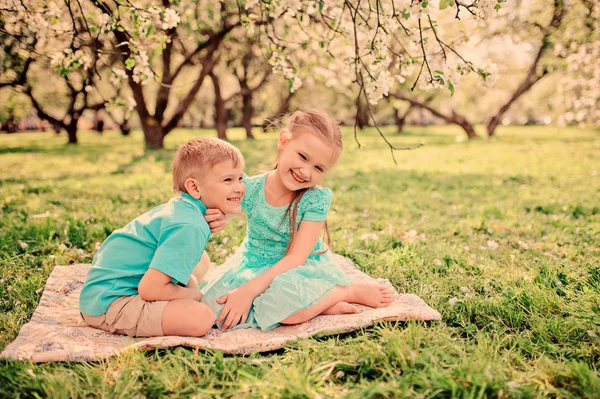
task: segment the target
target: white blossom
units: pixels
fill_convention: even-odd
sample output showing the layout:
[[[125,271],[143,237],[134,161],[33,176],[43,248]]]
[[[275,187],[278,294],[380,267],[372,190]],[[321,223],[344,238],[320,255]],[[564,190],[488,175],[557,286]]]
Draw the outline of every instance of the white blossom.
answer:
[[[178,14],[174,9],[171,8],[167,8],[165,12],[162,24],[162,29],[165,30],[171,29],[176,27],[177,25],[181,20],[180,16]]]
[[[438,3],[407,0],[386,0],[378,13],[366,2],[351,1],[361,15],[354,24],[352,10],[345,1],[247,0],[236,17],[249,37],[260,37],[262,50],[269,55],[273,71],[286,79],[290,91],[295,92],[307,81],[319,80],[339,91],[351,91],[350,86],[357,82],[362,84],[369,103],[375,104],[388,95],[395,85],[416,79],[419,72],[418,87],[426,90],[443,88],[449,80],[456,88],[462,76],[473,71],[453,54],[443,58],[430,29],[418,30],[419,17],[424,22],[431,18],[439,34],[451,33],[456,40],[465,37],[495,11],[497,0],[480,0],[470,9],[475,15],[462,8],[460,22],[455,19],[457,2],[445,10],[439,10]],[[72,9],[79,21],[85,19],[86,24],[103,45],[97,48],[83,47],[90,38],[73,29],[68,6],[64,2],[53,0],[49,2],[28,2],[27,10],[18,0],[8,0],[10,12],[4,17],[6,33],[16,35],[24,32],[35,34],[41,51],[51,60],[51,65],[63,75],[77,69],[88,70],[98,58],[112,67],[109,79],[116,90],[127,81],[127,69],[135,82],[144,85],[156,81],[153,70],[154,62],[171,39],[167,31],[176,29],[183,48],[193,48],[191,43],[209,40],[211,31],[221,30],[226,15],[238,13],[237,7],[231,7],[224,13],[220,2],[176,2],[167,7],[159,3],[137,1],[119,2],[111,16],[92,2],[81,2],[82,9]],[[496,66],[489,64],[473,68],[484,72],[484,84],[491,85],[498,79]],[[587,100],[573,106],[574,116],[584,122],[588,113],[579,111],[592,109],[592,102]],[[127,57],[119,67],[109,58],[126,50]],[[129,100],[122,98],[113,103],[133,110]],[[423,47],[431,66],[431,73],[423,66]],[[402,25],[390,12],[391,2],[401,17]],[[579,57],[588,63],[591,53],[585,52]]]
[[[127,102],[126,106],[128,111],[132,111],[136,106],[137,104],[133,97],[129,97],[128,99],[127,97]]]

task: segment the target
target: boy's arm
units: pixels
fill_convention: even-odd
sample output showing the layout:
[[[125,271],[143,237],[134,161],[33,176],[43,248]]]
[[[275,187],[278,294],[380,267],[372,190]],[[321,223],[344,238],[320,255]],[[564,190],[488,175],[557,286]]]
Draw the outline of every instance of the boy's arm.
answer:
[[[161,230],[156,251],[148,269],[138,284],[138,292],[143,300],[154,301],[169,301],[177,299],[187,299],[200,300],[203,296],[190,279],[194,268],[201,257],[208,239],[208,228],[192,222],[166,224]],[[183,287],[184,282],[189,286]]]
[[[198,286],[196,282],[194,290],[194,281],[192,281],[193,275],[186,288],[172,283],[172,278],[164,273],[150,267],[141,280],[138,287],[138,292],[142,299],[146,301],[170,301],[178,299],[190,299],[200,301],[202,297],[202,293],[197,288]]]

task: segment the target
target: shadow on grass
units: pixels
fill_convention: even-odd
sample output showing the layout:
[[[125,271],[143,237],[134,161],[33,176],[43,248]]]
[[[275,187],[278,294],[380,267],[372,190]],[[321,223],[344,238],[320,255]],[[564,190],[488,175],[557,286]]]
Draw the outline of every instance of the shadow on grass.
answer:
[[[0,148],[0,155],[9,154],[22,154],[35,153],[51,155],[75,155],[95,153],[101,155],[107,151],[114,148],[115,145],[96,143],[92,145],[73,145],[67,144],[51,147],[40,146],[35,144],[26,146]]]
[[[144,160],[148,158],[148,154],[146,153],[142,153],[144,154],[134,156],[129,162],[119,165],[119,166],[115,171],[111,172],[110,171],[110,175],[115,175],[126,174],[130,172],[137,164]]]

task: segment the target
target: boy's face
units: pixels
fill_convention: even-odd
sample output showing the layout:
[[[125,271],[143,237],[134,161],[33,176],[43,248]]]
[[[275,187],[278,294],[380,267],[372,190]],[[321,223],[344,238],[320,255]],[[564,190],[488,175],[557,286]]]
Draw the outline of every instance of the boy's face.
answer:
[[[224,214],[236,214],[241,212],[241,201],[244,195],[246,189],[243,180],[243,162],[239,162],[236,168],[232,160],[224,160],[209,167],[207,172],[203,177],[198,180],[200,195],[200,199],[207,208],[212,208],[221,210]]]

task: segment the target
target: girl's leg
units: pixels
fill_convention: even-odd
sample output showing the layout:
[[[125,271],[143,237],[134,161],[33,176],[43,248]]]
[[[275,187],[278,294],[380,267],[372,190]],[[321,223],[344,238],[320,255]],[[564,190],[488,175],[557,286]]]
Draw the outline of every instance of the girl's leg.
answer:
[[[348,287],[335,286],[324,298],[311,307],[299,311],[289,316],[280,323],[283,324],[297,324],[309,320],[322,313],[336,304],[345,300],[346,295],[345,290]]]
[[[357,282],[353,282],[348,286],[336,286],[323,298],[313,306],[299,311],[280,322],[283,324],[297,324],[307,321],[324,312],[341,302],[356,303],[376,308],[385,307],[390,305],[392,301],[392,294],[390,290],[384,286],[376,283]]]
[[[351,304],[347,302],[342,301],[335,304],[329,308],[320,313],[322,315],[333,315],[352,314],[356,314],[360,312],[356,306]]]

